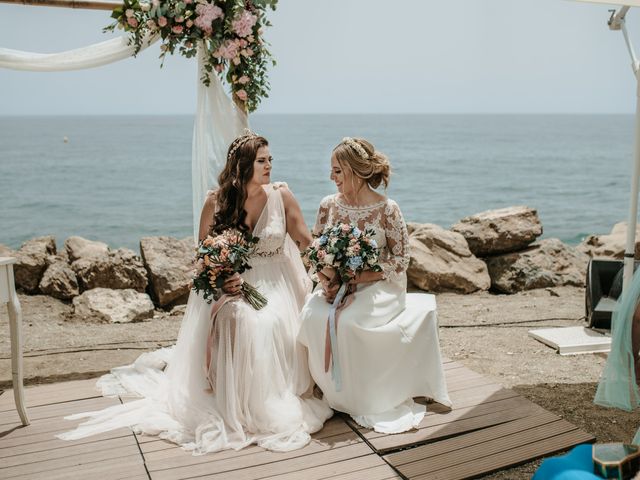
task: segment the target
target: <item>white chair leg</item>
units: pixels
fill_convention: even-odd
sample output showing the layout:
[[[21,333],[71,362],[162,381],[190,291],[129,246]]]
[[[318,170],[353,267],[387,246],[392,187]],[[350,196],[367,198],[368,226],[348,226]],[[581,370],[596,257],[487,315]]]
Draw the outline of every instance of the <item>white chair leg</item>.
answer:
[[[14,290],[8,303],[8,308],[10,329],[12,360],[12,379],[14,395],[17,410],[23,425],[29,425],[30,423],[24,403],[23,376],[22,353],[22,320],[21,307],[17,295]]]

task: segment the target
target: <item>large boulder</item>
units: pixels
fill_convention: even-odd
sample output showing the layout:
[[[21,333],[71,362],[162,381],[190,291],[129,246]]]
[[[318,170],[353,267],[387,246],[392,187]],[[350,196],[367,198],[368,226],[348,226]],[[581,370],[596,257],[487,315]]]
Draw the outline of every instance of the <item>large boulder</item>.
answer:
[[[149,275],[151,291],[152,296],[158,305],[165,307],[186,302],[190,289],[192,263],[194,256],[194,248],[193,239],[189,238],[181,240],[166,236],[159,237],[143,237],[140,242],[140,249],[143,261]]]
[[[490,280],[485,263],[475,257],[469,249],[466,241],[461,234],[449,231],[433,224],[424,224],[414,228],[409,238],[411,259],[407,274],[409,281],[420,289],[432,292],[452,292],[469,293],[480,290],[487,290],[490,286]]]
[[[79,295],[79,287],[76,275],[63,257],[54,257],[51,263],[46,270],[39,284],[39,288],[42,293],[62,300],[69,300],[78,295]]]
[[[486,258],[485,261],[488,266],[492,287],[504,293],[513,293],[526,290],[567,285],[578,286],[584,286],[587,266],[589,257],[575,249],[564,244],[559,239],[543,239],[525,250]]]
[[[13,267],[16,287],[21,289],[28,293],[37,293],[39,284],[45,271],[50,263],[50,256],[56,255],[56,245],[54,236],[39,237],[26,241],[15,254],[16,262]]]
[[[98,288],[119,289],[132,289],[143,293],[148,285],[147,273],[141,260],[133,251],[124,248],[99,255],[86,257],[82,257],[72,263],[71,266],[77,276],[82,291]]]
[[[141,321],[154,317],[154,306],[149,296],[131,289],[117,290],[102,288],[96,288],[86,291],[73,299],[74,315],[82,320],[93,320],[106,323],[125,323]]]
[[[67,238],[64,244],[66,254],[67,254],[69,263],[70,263],[83,258],[92,258],[101,257],[109,254],[109,248],[107,244],[102,242],[89,240],[78,236],[72,236]]]
[[[627,226],[627,222],[622,222],[615,224],[609,235],[590,235],[576,248],[581,252],[586,254],[594,258],[600,258],[623,259],[626,244]],[[640,225],[636,226],[635,254],[636,258],[640,255]]]
[[[462,234],[466,240],[472,253],[478,256],[484,256],[521,250],[537,239],[544,231],[536,210],[525,206],[513,206],[506,208],[486,211],[464,218],[450,228],[451,230]]]

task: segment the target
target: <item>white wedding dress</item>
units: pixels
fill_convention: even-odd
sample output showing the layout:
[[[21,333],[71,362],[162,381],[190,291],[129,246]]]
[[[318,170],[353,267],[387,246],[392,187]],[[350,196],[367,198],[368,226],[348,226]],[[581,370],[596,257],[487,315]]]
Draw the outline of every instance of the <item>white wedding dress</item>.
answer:
[[[390,198],[366,207],[353,207],[342,203],[338,195],[331,195],[322,200],[313,234],[320,235],[326,226],[341,223],[356,224],[361,230],[374,229],[376,241],[381,250],[380,262],[384,273],[384,280],[358,285],[350,304],[340,312],[336,330],[338,352],[332,352],[331,362],[338,358],[337,366],[341,380],[337,383],[327,359],[329,349],[328,320],[331,306],[326,300],[320,287],[308,299],[302,311],[302,324],[298,340],[308,348],[310,373],[333,409],[350,414],[359,425],[384,433],[398,433],[416,427],[425,415],[425,406],[413,402],[413,397],[428,397],[446,406],[451,406],[446,386],[438,339],[435,296],[428,294],[406,294],[406,270],[409,264],[409,250],[407,228],[398,205]]]
[[[257,312],[243,300],[228,301],[218,312],[212,333],[210,316],[211,306],[199,294],[191,293],[175,347],[144,354],[132,365],[114,369],[97,382],[104,395],[136,395],[144,398],[98,411],[74,415],[68,418],[90,418],[74,430],[61,434],[59,438],[71,440],[127,426],[135,431],[160,436],[198,454],[228,449],[239,449],[253,443],[274,451],[287,451],[303,447],[310,441],[310,434],[319,430],[333,413],[326,402],[311,396],[313,385],[308,368],[306,351],[295,344],[299,326],[299,312],[311,287],[298,251],[286,232],[285,213],[279,184],[264,186],[269,197],[253,232],[258,237],[257,252],[251,259],[251,269],[242,274],[243,279],[258,289],[268,299],[268,305]],[[211,332],[214,372],[205,370],[206,342]],[[214,379],[212,392],[207,376]]]

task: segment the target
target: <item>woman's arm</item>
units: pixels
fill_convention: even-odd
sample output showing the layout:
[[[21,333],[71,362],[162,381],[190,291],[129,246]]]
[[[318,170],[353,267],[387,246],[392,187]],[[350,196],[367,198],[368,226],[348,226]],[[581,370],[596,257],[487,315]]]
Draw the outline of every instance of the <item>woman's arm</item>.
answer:
[[[407,269],[410,263],[409,240],[406,224],[398,205],[393,201],[388,201],[385,207],[384,224],[386,242],[386,246],[388,254],[386,258],[378,263],[382,268],[382,272],[365,271],[357,275],[355,279],[350,282],[354,284],[372,282],[396,277],[402,275]]]
[[[308,247],[312,240],[311,234],[304,220],[299,204],[290,190],[285,187],[281,187],[281,192],[285,209],[287,232],[292,239],[297,245],[299,250],[302,251]]]
[[[216,206],[215,192],[208,194],[202,209],[199,228],[199,241],[204,240],[211,232],[214,222],[214,218]],[[228,295],[237,295],[241,292],[242,279],[238,273],[235,273],[226,279],[221,289]]]
[[[214,223],[215,208],[216,208],[215,192],[207,195],[201,213],[198,238],[200,241],[204,240],[211,231]]]

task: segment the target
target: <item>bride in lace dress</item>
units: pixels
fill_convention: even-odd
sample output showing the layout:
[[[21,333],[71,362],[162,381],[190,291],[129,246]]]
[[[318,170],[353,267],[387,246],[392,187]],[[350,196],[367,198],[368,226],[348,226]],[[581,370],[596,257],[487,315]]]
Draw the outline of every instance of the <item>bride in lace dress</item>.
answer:
[[[396,202],[374,191],[381,184],[388,185],[390,170],[389,161],[366,140],[346,137],[334,150],[331,160],[331,178],[337,186],[338,193],[324,198],[320,205],[313,234],[320,235],[325,227],[340,223],[356,224],[360,230],[373,229],[381,254],[380,263],[383,272],[364,271],[351,282],[355,291],[337,315],[337,352],[332,351],[329,338],[328,318],[339,284],[331,271],[318,272],[320,286],[308,300],[302,311],[302,325],[298,339],[308,350],[311,374],[332,408],[350,414],[358,424],[385,433],[398,433],[418,426],[425,413],[425,407],[414,402],[413,397],[428,397],[446,406],[451,406],[445,383],[438,340],[435,297],[427,294],[406,294],[406,270],[409,264],[409,241],[405,221]],[[339,371],[341,380],[337,381],[332,375],[331,361]]]
[[[114,369],[97,383],[104,395],[136,395],[144,398],[97,412],[82,413],[69,418],[90,418],[74,430],[63,434],[59,438],[71,440],[125,426],[172,441],[197,454],[232,448],[239,449],[253,443],[274,451],[286,451],[304,447],[310,440],[310,434],[320,429],[333,412],[326,403],[311,395],[313,387],[304,350],[296,347],[300,311],[311,285],[300,259],[299,248],[306,248],[311,238],[297,202],[285,184],[270,183],[271,161],[267,140],[253,134],[239,137],[230,146],[225,167],[219,178],[220,189],[209,194],[202,212],[200,227],[200,240],[212,231],[219,232],[229,227],[241,228],[260,238],[255,253],[250,260],[251,269],[226,281],[223,290],[230,295],[238,294],[242,281],[248,281],[268,299],[268,305],[257,311],[238,296],[220,308],[213,323],[210,317],[212,306],[204,301],[200,294],[191,293],[175,347],[144,354],[132,365]],[[207,350],[213,359],[205,369]]]

